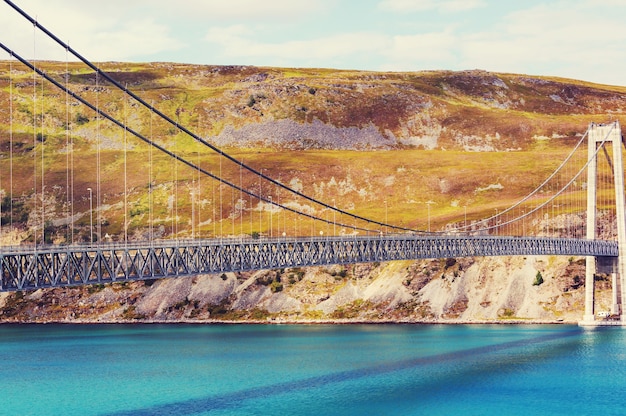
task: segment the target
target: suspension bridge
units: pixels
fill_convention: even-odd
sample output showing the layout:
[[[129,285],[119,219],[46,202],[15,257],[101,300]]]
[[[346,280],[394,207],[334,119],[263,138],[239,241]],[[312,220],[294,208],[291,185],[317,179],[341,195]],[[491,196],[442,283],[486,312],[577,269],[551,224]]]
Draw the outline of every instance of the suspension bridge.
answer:
[[[482,218],[453,218],[436,230],[431,230],[430,205],[427,201],[427,226],[419,225],[422,219],[408,214],[400,225],[388,222],[387,201],[379,201],[385,210],[384,220],[358,214],[357,210],[339,208],[335,200],[327,201],[308,195],[299,188],[218,148],[179,120],[179,109],[169,115],[79,53],[12,2],[4,1],[44,36],[83,66],[57,63],[54,70],[0,42],[7,56],[0,73],[3,107],[8,109],[8,123],[0,164],[0,236],[25,235],[24,213],[28,207],[28,235],[21,241],[0,246],[0,291],[9,291],[266,269],[402,260],[479,256],[533,255],[585,256],[586,262],[584,324],[596,324],[594,277],[599,271],[613,275],[613,313],[626,323],[626,230],[622,152],[623,139],[619,123],[590,124],[562,163],[533,191],[509,207]],[[145,172],[129,172],[131,152],[140,145],[147,160]],[[65,108],[49,108],[45,101],[52,94],[64,96]],[[95,163],[85,166],[80,151],[95,148]],[[133,123],[133,112],[149,113],[149,126]],[[176,138],[167,141],[156,137],[154,127],[172,132]],[[85,138],[79,129],[85,122],[94,126],[93,137]],[[77,75],[89,78],[93,88],[77,88]],[[104,145],[114,137],[122,144],[113,152]],[[179,145],[182,137],[196,146],[195,153]],[[107,168],[115,163],[121,176],[110,178]],[[15,181],[14,177],[31,178],[28,184]],[[146,191],[140,194],[136,191],[142,182]],[[190,219],[185,225],[179,224],[182,216]],[[113,187],[121,190],[111,197]]]

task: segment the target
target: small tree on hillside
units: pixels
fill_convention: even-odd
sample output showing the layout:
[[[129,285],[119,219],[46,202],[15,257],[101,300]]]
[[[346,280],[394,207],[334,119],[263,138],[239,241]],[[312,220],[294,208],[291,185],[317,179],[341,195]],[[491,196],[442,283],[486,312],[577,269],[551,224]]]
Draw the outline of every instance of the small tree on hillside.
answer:
[[[544,280],[540,271],[538,271],[535,277],[535,279],[533,283],[533,285],[537,286],[541,285],[544,281]]]

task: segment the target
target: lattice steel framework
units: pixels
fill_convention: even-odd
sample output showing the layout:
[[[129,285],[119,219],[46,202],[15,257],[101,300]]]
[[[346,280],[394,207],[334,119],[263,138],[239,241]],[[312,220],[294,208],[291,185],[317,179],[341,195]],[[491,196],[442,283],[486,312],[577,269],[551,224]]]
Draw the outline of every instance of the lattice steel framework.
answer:
[[[30,289],[116,282],[253,270],[413,259],[483,256],[522,255],[559,255],[613,257],[618,255],[618,245],[613,241],[549,238],[478,236],[402,236],[306,238],[290,239],[172,241],[130,245],[103,244],[96,247],[82,246],[53,246],[36,250],[17,247],[0,252],[0,291],[26,290]]]

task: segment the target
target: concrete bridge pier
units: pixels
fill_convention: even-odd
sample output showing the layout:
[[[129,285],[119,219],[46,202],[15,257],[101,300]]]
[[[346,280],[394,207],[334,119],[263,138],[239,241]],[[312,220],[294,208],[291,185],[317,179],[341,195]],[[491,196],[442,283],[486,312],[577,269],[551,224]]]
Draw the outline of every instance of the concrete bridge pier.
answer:
[[[595,257],[591,256],[586,256],[586,263],[585,267],[586,271],[585,278],[585,309],[583,317],[583,323],[588,324],[592,324],[595,320],[595,283],[594,279],[596,271]]]
[[[620,314],[620,299],[622,297],[617,294],[620,293],[621,288],[619,284],[618,273],[611,273],[612,287],[613,288],[612,295],[612,300],[611,315],[615,316]]]

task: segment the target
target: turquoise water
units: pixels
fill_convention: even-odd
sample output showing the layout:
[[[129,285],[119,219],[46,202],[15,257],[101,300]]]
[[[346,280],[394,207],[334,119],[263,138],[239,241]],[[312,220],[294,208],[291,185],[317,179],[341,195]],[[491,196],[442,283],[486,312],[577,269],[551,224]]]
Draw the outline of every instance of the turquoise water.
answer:
[[[352,326],[258,325],[0,325],[0,414],[13,415],[328,415],[535,415],[620,415],[626,413],[626,331],[619,328],[584,329],[566,325],[544,326],[490,326],[356,325]]]

